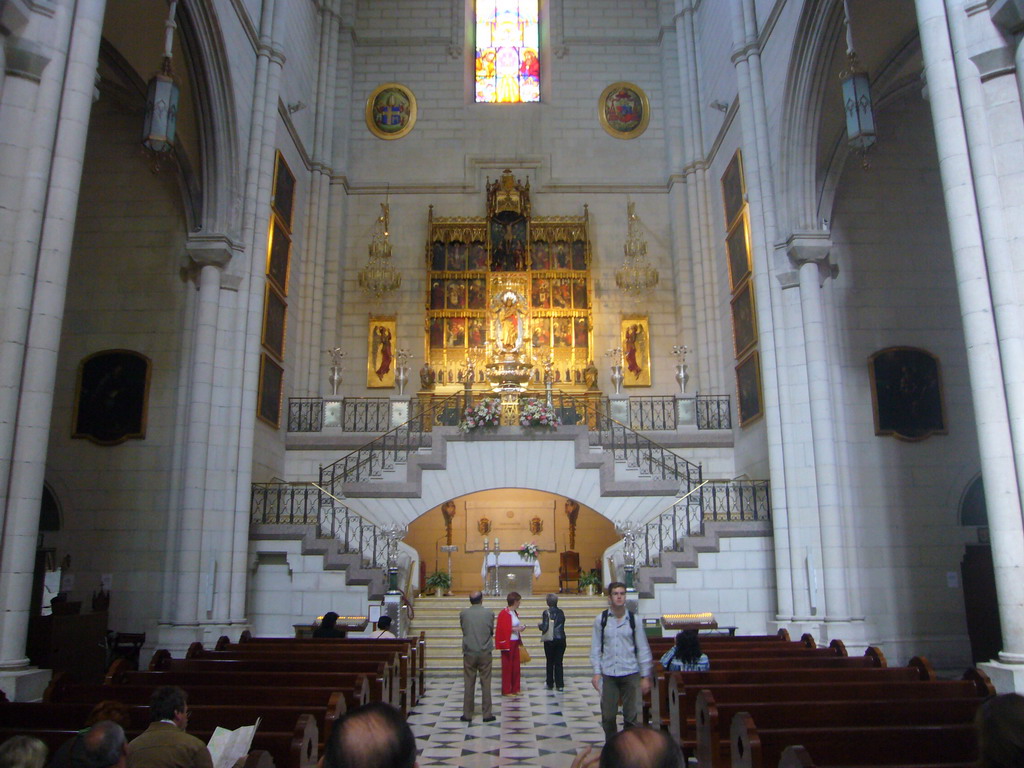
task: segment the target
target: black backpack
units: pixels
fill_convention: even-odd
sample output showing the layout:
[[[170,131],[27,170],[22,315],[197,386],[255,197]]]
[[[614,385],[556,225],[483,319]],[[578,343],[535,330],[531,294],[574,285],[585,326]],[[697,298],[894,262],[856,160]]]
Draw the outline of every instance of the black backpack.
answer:
[[[631,631],[631,637],[634,649],[634,654],[638,653],[635,633],[636,623],[635,616],[633,612],[627,610]],[[601,653],[603,656],[604,644],[604,631],[607,624],[609,613],[609,609],[605,609],[602,613],[600,626],[601,630]]]

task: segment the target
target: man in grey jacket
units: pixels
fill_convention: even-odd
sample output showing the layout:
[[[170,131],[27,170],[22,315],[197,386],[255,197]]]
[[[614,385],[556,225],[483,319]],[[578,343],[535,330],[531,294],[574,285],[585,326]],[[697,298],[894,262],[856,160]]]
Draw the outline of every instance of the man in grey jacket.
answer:
[[[492,713],[491,680],[493,641],[495,618],[494,613],[482,605],[483,595],[479,590],[470,595],[470,607],[460,612],[460,623],[463,635],[464,677],[464,694],[463,711],[460,721],[471,722],[474,712],[475,686],[477,676],[479,675],[482,691],[482,713],[484,722],[490,722],[496,719]]]

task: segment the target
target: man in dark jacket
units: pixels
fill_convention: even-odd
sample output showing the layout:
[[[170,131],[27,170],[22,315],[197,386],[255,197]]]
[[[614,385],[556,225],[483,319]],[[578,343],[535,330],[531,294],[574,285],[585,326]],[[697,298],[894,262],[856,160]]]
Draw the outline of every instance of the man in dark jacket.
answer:
[[[211,755],[207,747],[201,740],[187,733],[188,711],[186,693],[176,686],[163,686],[155,690],[150,700],[150,716],[152,721],[146,730],[128,744],[128,768],[213,768]]]
[[[546,663],[546,688],[550,690],[555,687],[559,691],[564,691],[563,659],[566,647],[565,622],[565,613],[557,606],[558,596],[550,592],[546,598],[548,607],[544,612],[539,627],[542,634]]]

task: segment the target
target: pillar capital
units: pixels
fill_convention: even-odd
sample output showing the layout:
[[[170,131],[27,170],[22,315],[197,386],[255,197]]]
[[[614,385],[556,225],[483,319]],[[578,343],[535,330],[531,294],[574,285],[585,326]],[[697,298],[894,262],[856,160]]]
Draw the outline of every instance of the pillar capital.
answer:
[[[821,264],[827,263],[832,245],[830,233],[825,231],[808,230],[804,231],[794,231],[786,239],[783,245],[790,260],[794,265],[799,266],[809,262],[815,262]]]
[[[0,35],[6,36],[18,34],[27,24],[29,19],[29,8],[25,0],[0,0]]]
[[[994,24],[1002,30],[1012,34],[1024,29],[1024,0],[987,0],[988,10]]]
[[[230,240],[227,236],[218,234],[190,234],[186,241],[186,250],[193,266],[200,267],[209,265],[224,268],[230,263],[232,256],[237,252],[241,252],[242,248]]]
[[[4,44],[4,69],[6,74],[16,77],[21,77],[36,82],[40,81],[42,74],[50,59],[39,44],[31,40],[15,37],[9,37]],[[0,12],[1,14],[4,0],[0,0]]]

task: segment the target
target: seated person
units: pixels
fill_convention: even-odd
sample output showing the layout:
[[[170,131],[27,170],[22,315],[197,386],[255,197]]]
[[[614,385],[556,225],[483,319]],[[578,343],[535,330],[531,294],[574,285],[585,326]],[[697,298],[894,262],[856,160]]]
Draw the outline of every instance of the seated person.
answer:
[[[146,730],[128,744],[128,768],[213,768],[212,759],[206,744],[186,732],[189,714],[186,693],[178,686],[162,686],[155,690],[150,700],[150,716],[152,721]]]
[[[325,613],[319,626],[313,631],[313,638],[345,638],[345,632],[335,626],[339,616],[335,611]]]
[[[976,715],[976,726],[978,734],[980,759],[977,764],[981,768],[1013,768],[1024,765],[1024,697],[1017,693],[1008,693],[991,697],[983,702]]]
[[[686,629],[678,633],[676,637],[676,645],[662,656],[660,663],[664,669],[674,671],[707,671],[711,668],[707,655],[702,653],[698,636],[698,629]]]
[[[45,765],[48,752],[48,748],[42,741],[35,737],[26,735],[15,735],[0,744],[0,768],[41,768]]]
[[[377,631],[371,636],[375,639],[397,639],[397,637],[390,629],[392,622],[391,616],[383,615],[378,619],[377,626]]]

